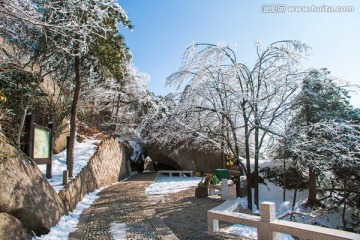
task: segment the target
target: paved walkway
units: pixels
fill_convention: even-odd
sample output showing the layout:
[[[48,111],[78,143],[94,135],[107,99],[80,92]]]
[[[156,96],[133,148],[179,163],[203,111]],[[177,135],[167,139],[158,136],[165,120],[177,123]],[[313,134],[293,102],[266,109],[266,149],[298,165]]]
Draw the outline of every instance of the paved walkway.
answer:
[[[178,239],[236,239],[233,237],[217,236],[207,234],[207,226],[206,211],[220,204],[221,200],[205,199],[198,199],[194,197],[194,189],[190,189],[177,194],[170,194],[167,196],[157,196],[147,197],[144,192],[145,188],[155,181],[155,173],[145,173],[135,175],[127,181],[115,184],[105,189],[98,194],[100,196],[91,206],[82,213],[80,217],[77,231],[70,233],[69,239],[73,240],[78,239],[88,240],[95,239],[113,239],[110,230],[110,223],[126,223],[126,239],[131,239],[135,240],[142,239],[163,239],[167,240]]]

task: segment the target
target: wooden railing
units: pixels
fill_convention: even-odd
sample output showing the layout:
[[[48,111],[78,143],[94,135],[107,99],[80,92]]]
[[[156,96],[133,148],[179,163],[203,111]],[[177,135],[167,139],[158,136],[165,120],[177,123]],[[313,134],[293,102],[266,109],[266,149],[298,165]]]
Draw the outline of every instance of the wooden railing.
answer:
[[[261,203],[260,210],[261,215],[257,216],[235,212],[233,212],[239,208],[237,199],[224,201],[224,203],[208,211],[207,215],[208,221],[208,232],[213,233],[219,230],[219,221],[244,225],[257,228],[258,239],[265,240],[280,240],[280,233],[284,233],[306,239],[324,239],[329,240],[352,239],[360,239],[360,234],[359,234],[317,226],[276,219],[275,210],[275,203],[271,202],[265,202]]]

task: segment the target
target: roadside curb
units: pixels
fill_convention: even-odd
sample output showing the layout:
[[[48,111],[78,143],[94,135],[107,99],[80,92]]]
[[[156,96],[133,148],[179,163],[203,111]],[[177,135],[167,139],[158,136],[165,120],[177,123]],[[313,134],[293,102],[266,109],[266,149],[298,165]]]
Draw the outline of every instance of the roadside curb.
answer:
[[[151,209],[152,210],[147,210],[145,211],[153,215],[150,219],[150,221],[158,234],[164,239],[167,240],[178,240],[178,239],[174,233],[172,231],[164,222],[158,215],[157,216],[155,210]]]

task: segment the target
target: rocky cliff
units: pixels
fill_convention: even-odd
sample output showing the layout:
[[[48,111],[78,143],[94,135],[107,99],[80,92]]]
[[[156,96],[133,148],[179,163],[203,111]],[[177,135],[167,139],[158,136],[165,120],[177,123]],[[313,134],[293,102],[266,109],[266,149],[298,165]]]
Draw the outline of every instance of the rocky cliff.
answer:
[[[161,146],[158,144],[152,144],[145,147],[148,154],[150,158],[154,161],[168,166],[175,169],[188,170],[193,170],[203,172],[213,172],[213,170],[218,168],[222,168],[222,164],[221,153],[218,151],[204,151],[196,149],[187,149],[185,148],[177,149],[176,146]]]

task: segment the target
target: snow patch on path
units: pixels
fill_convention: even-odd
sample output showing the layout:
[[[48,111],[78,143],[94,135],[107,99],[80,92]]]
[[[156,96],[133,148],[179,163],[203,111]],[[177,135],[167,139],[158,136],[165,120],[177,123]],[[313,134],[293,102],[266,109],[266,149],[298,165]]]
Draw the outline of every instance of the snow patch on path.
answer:
[[[110,229],[112,237],[117,240],[125,240],[126,238],[126,224],[124,223],[111,223],[110,225]]]
[[[151,195],[175,193],[185,190],[193,186],[197,186],[199,182],[200,182],[202,178],[200,177],[170,177],[162,175],[159,175],[157,179],[156,178],[156,182],[150,185],[145,189],[145,193],[149,195]]]

